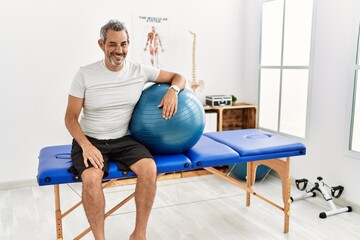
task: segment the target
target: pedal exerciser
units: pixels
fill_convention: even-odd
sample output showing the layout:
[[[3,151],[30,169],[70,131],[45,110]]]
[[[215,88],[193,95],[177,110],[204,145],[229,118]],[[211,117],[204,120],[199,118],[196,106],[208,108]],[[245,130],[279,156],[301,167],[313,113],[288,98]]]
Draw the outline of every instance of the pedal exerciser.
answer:
[[[320,192],[325,200],[330,204],[331,210],[324,212],[319,213],[319,217],[323,219],[333,215],[345,212],[351,212],[352,210],[351,206],[337,208],[333,201],[332,197],[337,198],[341,196],[344,189],[344,187],[339,185],[340,186],[330,187],[323,182],[323,178],[319,176],[318,178],[317,176],[317,181],[313,184],[306,179],[304,178],[295,180],[296,186],[300,191],[305,191],[305,193],[299,195],[293,196],[290,198],[292,203],[294,201],[316,196],[316,191]],[[307,187],[308,183],[310,183],[312,187],[308,190]],[[329,188],[331,192],[331,196],[327,190]]]

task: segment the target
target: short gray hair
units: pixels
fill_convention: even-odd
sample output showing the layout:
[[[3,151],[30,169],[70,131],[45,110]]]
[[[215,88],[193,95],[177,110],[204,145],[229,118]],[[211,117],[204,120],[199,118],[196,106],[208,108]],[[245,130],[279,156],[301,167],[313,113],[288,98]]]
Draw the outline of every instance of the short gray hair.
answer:
[[[111,20],[103,26],[100,31],[100,38],[104,44],[107,38],[107,31],[110,29],[116,31],[121,31],[125,30],[129,42],[129,36],[127,28],[126,29],[125,24],[117,20]]]

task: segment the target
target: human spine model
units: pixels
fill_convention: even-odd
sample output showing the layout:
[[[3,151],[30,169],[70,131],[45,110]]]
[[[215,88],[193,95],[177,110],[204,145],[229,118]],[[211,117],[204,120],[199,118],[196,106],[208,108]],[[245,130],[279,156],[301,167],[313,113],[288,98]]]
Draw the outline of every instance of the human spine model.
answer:
[[[204,81],[202,80],[198,80],[196,74],[196,34],[193,32],[189,31],[193,36],[192,56],[192,81],[190,86],[197,96],[199,97],[198,92],[203,89],[204,85]]]

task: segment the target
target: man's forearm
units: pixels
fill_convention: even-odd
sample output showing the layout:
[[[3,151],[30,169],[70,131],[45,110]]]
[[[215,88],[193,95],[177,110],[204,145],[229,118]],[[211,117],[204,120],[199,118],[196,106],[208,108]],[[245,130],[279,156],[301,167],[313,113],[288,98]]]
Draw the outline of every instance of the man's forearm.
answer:
[[[175,74],[172,79],[171,84],[172,85],[177,85],[180,89],[184,89],[186,84],[186,80],[182,75],[175,73]]]
[[[71,135],[80,146],[82,147],[86,145],[91,144],[83,132],[78,121],[73,119],[66,119],[65,122],[66,127]]]

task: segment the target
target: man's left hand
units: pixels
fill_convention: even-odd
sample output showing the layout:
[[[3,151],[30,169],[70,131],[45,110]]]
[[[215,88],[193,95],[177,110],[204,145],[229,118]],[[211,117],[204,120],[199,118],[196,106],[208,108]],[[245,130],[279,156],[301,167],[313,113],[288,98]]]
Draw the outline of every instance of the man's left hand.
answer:
[[[169,119],[176,114],[177,110],[178,100],[177,93],[174,89],[170,88],[167,92],[158,106],[159,108],[163,108],[162,115],[164,119]]]

